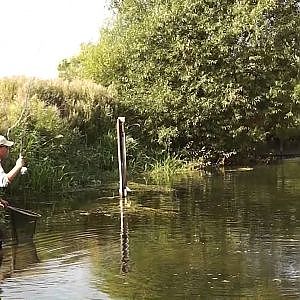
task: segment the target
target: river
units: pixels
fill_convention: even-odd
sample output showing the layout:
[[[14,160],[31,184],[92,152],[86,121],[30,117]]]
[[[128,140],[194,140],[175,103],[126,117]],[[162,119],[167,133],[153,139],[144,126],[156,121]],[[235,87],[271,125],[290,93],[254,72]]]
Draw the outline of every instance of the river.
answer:
[[[117,192],[117,184],[112,183],[95,190],[68,195],[58,195],[49,199],[23,199],[14,204],[41,214],[33,241],[15,244],[7,233],[3,244],[0,274],[0,299],[181,299],[300,299],[300,159],[290,159],[274,165],[224,170],[217,173],[193,173],[175,176],[165,184],[158,184],[142,179],[130,183],[132,191],[126,200],[120,201]]]

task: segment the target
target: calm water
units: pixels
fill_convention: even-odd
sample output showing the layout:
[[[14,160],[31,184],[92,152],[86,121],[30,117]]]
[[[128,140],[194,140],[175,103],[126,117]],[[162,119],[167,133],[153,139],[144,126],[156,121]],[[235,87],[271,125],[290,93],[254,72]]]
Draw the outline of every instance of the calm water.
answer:
[[[219,174],[200,174],[178,177],[167,187],[141,184],[132,184],[133,191],[127,201],[120,203],[118,197],[110,197],[117,193],[117,188],[110,187],[93,193],[79,195],[73,199],[59,197],[48,200],[18,202],[18,206],[31,209],[43,215],[38,224],[34,242],[14,245],[8,235],[4,243],[0,273],[0,299],[7,299],[283,299],[300,299],[300,160],[288,160],[274,166],[262,166],[249,170],[229,170]]]

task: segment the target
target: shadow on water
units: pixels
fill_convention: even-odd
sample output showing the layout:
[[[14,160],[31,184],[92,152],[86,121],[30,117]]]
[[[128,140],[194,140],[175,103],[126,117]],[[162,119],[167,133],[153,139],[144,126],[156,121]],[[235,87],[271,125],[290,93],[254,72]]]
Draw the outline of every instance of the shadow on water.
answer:
[[[16,295],[22,299],[212,299],[280,299],[300,297],[300,200],[300,160],[288,160],[277,165],[247,169],[226,170],[218,174],[205,174],[195,173],[174,177],[168,185],[163,187],[147,184],[130,184],[133,191],[126,200],[120,201],[113,189],[98,190],[91,194],[83,193],[69,199],[58,199],[42,201],[27,201],[22,204],[42,214],[33,243],[14,246],[8,238],[4,243],[0,273],[2,277],[1,294],[5,299],[16,299]]]

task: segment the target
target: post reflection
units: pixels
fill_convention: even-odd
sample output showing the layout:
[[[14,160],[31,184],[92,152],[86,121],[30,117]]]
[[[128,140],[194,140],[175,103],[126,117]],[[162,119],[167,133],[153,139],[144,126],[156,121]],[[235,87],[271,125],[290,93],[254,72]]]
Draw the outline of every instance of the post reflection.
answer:
[[[125,210],[126,206],[130,204],[129,203],[126,198],[124,199],[120,198],[120,235],[121,265],[121,273],[128,273],[129,271],[129,234],[128,221]]]

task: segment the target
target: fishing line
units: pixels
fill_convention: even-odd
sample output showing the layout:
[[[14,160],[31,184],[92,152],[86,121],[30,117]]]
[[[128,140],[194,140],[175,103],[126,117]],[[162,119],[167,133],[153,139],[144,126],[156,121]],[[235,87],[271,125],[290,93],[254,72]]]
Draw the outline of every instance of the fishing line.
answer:
[[[19,117],[15,123],[10,127],[8,128],[6,136],[7,136],[7,139],[10,139],[10,134],[11,130],[15,128],[19,125],[23,118],[23,117],[27,111],[28,107],[28,95],[30,90],[29,87],[27,87],[25,93],[24,103],[22,111]],[[20,153],[22,152],[22,146],[23,148],[22,141],[22,140],[21,140]],[[23,138],[24,130],[22,130],[21,138],[22,139]]]

